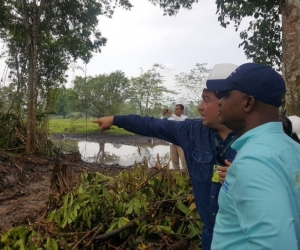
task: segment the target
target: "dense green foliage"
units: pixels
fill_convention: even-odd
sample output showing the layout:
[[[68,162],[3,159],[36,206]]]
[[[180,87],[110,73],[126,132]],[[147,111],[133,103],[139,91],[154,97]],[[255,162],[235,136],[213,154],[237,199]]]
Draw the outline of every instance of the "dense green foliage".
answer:
[[[137,114],[144,116],[152,116],[156,113],[160,114],[162,110],[164,105],[168,104],[172,100],[163,94],[167,94],[165,93],[172,94],[177,94],[173,91],[169,90],[163,85],[164,81],[164,77],[159,73],[159,69],[165,69],[163,65],[154,64],[153,67],[145,72],[142,71],[139,77],[131,78],[131,84],[129,90],[130,102],[137,107]]]
[[[58,99],[56,103],[56,114],[65,117],[71,116],[77,114],[84,116],[100,117],[109,115],[124,114],[139,114],[143,116],[152,116],[159,117],[164,107],[171,105],[172,99],[166,94],[175,94],[175,92],[167,89],[164,85],[164,77],[157,71],[164,68],[159,65],[155,65],[150,69],[145,72],[141,72],[140,76],[129,79],[125,76],[124,72],[116,71],[109,74],[104,74],[93,77],[76,77],[73,87],[68,89],[62,88],[58,90]]]
[[[249,1],[245,0],[216,0],[217,7],[217,11],[219,15],[218,19],[221,25],[226,28],[232,20],[237,31],[244,17],[252,17],[252,19],[249,23],[248,29],[241,32],[240,36],[243,41],[240,45],[244,50],[247,57],[258,63],[275,66],[279,69],[281,69],[282,59],[282,29],[280,13],[281,15],[281,4],[285,1],[279,0],[271,0],[267,1],[253,0]]]
[[[152,169],[149,173],[147,164],[142,165],[135,165],[134,169],[122,171],[116,179],[99,173],[93,174],[85,174],[81,176],[81,183],[77,189],[66,194],[57,201],[55,208],[50,211],[44,222],[34,223],[27,227],[18,227],[2,234],[0,240],[0,248],[5,250],[12,249],[84,249],[141,249],[156,249],[165,244],[173,244],[185,240],[190,249],[199,249],[200,235],[202,228],[202,223],[195,208],[188,174],[184,172]]]
[[[76,94],[75,98],[69,101],[72,106],[73,107],[69,107],[69,110],[88,111],[88,114],[94,117],[99,117],[118,113],[121,107],[125,101],[128,97],[128,93],[127,89],[129,86],[129,81],[126,77],[124,73],[120,71],[116,71],[107,75],[105,74],[92,77],[85,78],[81,77],[77,77],[74,81],[74,85],[73,89]]]

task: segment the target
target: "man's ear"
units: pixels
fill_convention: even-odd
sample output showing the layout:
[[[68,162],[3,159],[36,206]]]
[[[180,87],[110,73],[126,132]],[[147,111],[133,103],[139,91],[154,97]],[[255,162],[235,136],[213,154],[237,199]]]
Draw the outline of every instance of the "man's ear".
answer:
[[[250,112],[254,109],[256,102],[255,98],[253,96],[249,95],[246,99],[244,108],[245,112]]]

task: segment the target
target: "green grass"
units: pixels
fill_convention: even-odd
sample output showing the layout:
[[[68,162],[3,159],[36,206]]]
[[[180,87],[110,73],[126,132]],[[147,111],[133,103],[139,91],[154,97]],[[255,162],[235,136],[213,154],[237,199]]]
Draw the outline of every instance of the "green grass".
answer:
[[[92,133],[99,132],[97,124],[93,123],[92,123],[90,119],[50,119],[49,122],[49,132],[50,134],[55,133],[76,133],[74,134]],[[133,135],[133,133],[131,133],[121,128],[115,127],[117,126],[112,126],[111,129],[105,131],[105,133],[109,134],[126,135]]]

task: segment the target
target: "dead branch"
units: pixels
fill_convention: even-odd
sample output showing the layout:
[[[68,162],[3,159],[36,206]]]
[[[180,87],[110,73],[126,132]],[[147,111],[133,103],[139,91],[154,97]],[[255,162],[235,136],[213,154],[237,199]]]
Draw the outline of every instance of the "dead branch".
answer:
[[[95,239],[100,242],[106,241],[113,237],[114,237],[114,236],[119,234],[127,229],[136,225],[135,221],[132,221],[130,222],[124,226],[118,229],[116,229],[106,234],[101,235],[96,237]]]
[[[90,233],[88,233],[82,237],[71,249],[71,250],[75,250],[80,243],[90,235]]]
[[[33,160],[32,159],[28,157],[24,157],[24,159],[26,159],[31,162],[35,164],[37,167],[38,165],[38,163]]]
[[[159,236],[164,240],[165,244],[164,244],[157,250],[162,250],[165,245],[169,248],[166,249],[174,250],[167,240],[165,236],[160,233],[159,232]]]
[[[88,243],[84,246],[84,248],[88,248],[92,242],[93,242],[96,237],[103,229],[103,224],[101,224],[98,228],[95,233],[91,238]]]
[[[13,148],[5,149],[5,151],[12,151],[20,149],[24,149],[25,147],[26,146],[22,146]]]
[[[91,229],[90,231],[84,232],[69,232],[61,233],[55,232],[57,233],[52,232],[48,232],[49,234],[53,236],[66,237],[70,237],[84,235],[89,235],[92,231]]]
[[[96,231],[96,234],[102,230],[103,228],[103,224],[101,224],[91,230],[87,232],[87,234],[82,237],[72,248],[71,250],[72,250],[76,249],[78,245],[92,233]],[[95,234],[94,234],[90,241],[87,243],[90,244],[92,242],[95,236]]]

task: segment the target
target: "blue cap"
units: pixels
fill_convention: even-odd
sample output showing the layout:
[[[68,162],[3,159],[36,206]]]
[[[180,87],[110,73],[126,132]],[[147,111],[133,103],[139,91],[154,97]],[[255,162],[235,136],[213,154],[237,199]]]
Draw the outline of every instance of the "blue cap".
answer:
[[[282,100],[286,92],[286,86],[284,81],[281,75],[274,70],[269,66],[265,66],[260,64],[252,63],[247,63],[240,66],[233,71],[226,79],[222,80],[222,84],[218,81],[213,79],[207,80],[206,84],[209,91],[218,92],[224,92],[232,90],[238,90],[249,95],[251,95],[256,99],[262,102],[278,107],[282,106]]]

